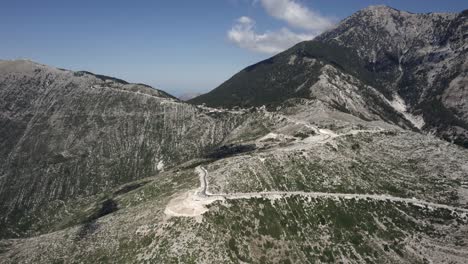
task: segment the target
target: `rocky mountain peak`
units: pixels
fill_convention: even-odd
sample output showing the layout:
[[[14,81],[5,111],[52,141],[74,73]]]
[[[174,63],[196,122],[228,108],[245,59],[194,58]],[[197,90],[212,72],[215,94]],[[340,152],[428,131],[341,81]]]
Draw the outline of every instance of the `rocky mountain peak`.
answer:
[[[378,49],[387,52],[395,51],[404,52],[408,49],[415,46],[420,47],[428,45],[436,45],[441,42],[452,20],[456,18],[458,14],[452,13],[441,13],[415,14],[399,10],[386,6],[372,6],[355,13],[342,21],[336,28],[321,35],[317,39],[323,41],[336,41],[343,45],[357,48],[361,47],[361,51],[365,50],[373,56],[374,49]]]
[[[409,12],[401,11],[399,10],[386,5],[371,5],[361,10],[354,14],[352,15],[356,15],[363,12],[366,13],[370,13],[382,15],[394,13],[398,13],[403,12],[403,13],[407,13]]]

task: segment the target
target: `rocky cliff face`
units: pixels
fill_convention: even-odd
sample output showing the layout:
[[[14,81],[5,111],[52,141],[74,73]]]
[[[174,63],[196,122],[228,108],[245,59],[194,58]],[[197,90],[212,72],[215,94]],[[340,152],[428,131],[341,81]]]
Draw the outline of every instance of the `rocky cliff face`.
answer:
[[[0,65],[0,193],[1,226],[1,235],[21,235],[23,229],[38,221],[35,216],[46,208],[62,206],[63,201],[100,193],[120,184],[153,175],[183,161],[200,156],[220,143],[241,117],[236,115],[213,118],[193,106],[180,102],[164,92],[140,84],[130,84],[118,79],[86,73],[62,70],[27,61],[2,61]]]
[[[358,116],[368,116],[369,109],[356,111],[353,107],[365,100],[375,115],[398,124],[407,125],[408,121],[415,127],[435,133],[445,139],[467,147],[467,97],[466,86],[468,14],[466,11],[458,14],[414,14],[382,6],[373,6],[356,13],[343,21],[335,28],[318,36],[315,40],[304,42],[276,56],[245,69],[211,92],[191,100],[195,104],[205,103],[209,105],[246,106],[276,104],[292,97],[317,98],[331,104],[338,109],[353,112]],[[335,67],[334,82],[323,75],[330,75],[330,67]],[[338,95],[333,88],[322,88],[335,86],[342,90]],[[403,120],[397,117],[394,110],[404,116]],[[354,89],[344,89],[352,85]],[[337,82],[346,84],[336,86]],[[351,76],[355,80],[349,83]],[[346,94],[344,98],[340,98],[342,94]]]
[[[468,146],[467,92],[465,88],[467,83],[468,19],[468,11],[457,14],[414,14],[382,6],[374,6],[358,12],[340,23],[337,28],[319,36],[316,40],[332,45],[336,45],[354,50],[365,68],[374,73],[378,81],[382,83],[380,90],[390,99],[396,96],[403,98],[408,112],[422,117],[425,123],[424,129],[435,133],[448,140],[452,140],[464,146]]]

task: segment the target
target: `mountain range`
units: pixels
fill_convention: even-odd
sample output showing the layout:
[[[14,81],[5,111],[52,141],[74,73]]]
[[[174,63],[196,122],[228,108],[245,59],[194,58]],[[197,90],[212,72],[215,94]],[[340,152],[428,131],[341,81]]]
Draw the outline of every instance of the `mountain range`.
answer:
[[[466,263],[468,259],[468,70],[468,12],[415,14],[383,6],[371,6],[354,14],[313,40],[303,42],[273,57],[246,68],[212,91],[184,102],[163,91],[144,85],[83,71],[64,70],[26,60],[0,61],[0,263]]]

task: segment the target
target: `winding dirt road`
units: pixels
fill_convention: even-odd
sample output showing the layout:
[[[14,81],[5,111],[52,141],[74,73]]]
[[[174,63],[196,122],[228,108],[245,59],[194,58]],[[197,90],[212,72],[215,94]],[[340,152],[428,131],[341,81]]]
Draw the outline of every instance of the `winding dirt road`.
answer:
[[[183,216],[192,217],[200,215],[207,211],[206,205],[210,204],[215,201],[224,200],[247,199],[257,198],[272,199],[277,199],[295,196],[309,197],[314,198],[344,199],[371,200],[384,201],[401,202],[411,204],[422,207],[446,209],[462,213],[466,215],[468,213],[468,209],[430,202],[414,198],[404,198],[387,195],[367,194],[333,193],[294,191],[273,191],[263,192],[241,193],[221,193],[213,194],[209,192],[207,179],[208,171],[203,167],[200,166],[195,169],[199,176],[200,182],[200,186],[197,190],[188,192],[171,200],[166,208],[165,213],[171,216]]]
[[[208,179],[207,181],[208,172],[204,167],[199,166],[194,170],[199,174],[200,186],[198,189],[189,191],[179,195],[171,200],[166,207],[165,212],[168,216],[182,216],[193,217],[201,215],[209,210],[205,207],[215,201],[224,200],[247,199],[257,198],[274,199],[297,196],[316,198],[343,199],[349,199],[387,201],[407,203],[422,207],[447,209],[453,211],[459,212],[466,215],[468,212],[467,208],[456,207],[444,204],[440,204],[412,198],[404,198],[387,195],[368,194],[335,193],[315,192],[293,191],[273,191],[261,192],[239,193],[219,193],[213,194],[209,192]],[[287,118],[291,122],[307,126],[315,131],[318,135],[309,137],[297,144],[286,149],[290,150],[299,147],[310,147],[315,144],[324,144],[336,138],[363,133],[381,133],[386,131],[380,127],[370,130],[352,130],[346,133],[341,134],[337,134],[329,130],[316,128],[305,122]]]

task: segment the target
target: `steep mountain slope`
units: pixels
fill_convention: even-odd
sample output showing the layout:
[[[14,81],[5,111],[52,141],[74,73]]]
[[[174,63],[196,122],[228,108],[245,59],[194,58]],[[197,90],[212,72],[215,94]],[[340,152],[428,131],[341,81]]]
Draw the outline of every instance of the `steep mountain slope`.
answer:
[[[392,120],[394,124],[411,122],[414,127],[433,132],[446,139],[465,146],[468,144],[467,93],[465,88],[467,83],[468,11],[457,14],[413,14],[383,6],[373,6],[356,13],[343,21],[334,29],[324,33],[312,41],[303,42],[288,50],[269,59],[246,68],[214,90],[189,101],[195,104],[205,104],[209,106],[247,106],[274,105],[292,97],[316,98],[327,102],[338,109],[353,112],[353,104],[363,101],[367,103],[367,109],[361,108],[353,114],[362,115],[369,111],[382,118]],[[333,67],[341,85],[329,83],[329,67]],[[338,86],[325,89],[327,93],[318,92],[317,87]],[[349,84],[349,78],[357,79]],[[343,88],[353,86],[352,90]],[[341,98],[343,93],[349,96]],[[404,116],[403,120],[398,113]]]
[[[468,146],[468,122],[467,115],[468,93],[465,88],[467,83],[468,19],[468,10],[458,14],[414,14],[385,7],[372,7],[355,14],[342,22],[336,30],[325,33],[318,37],[316,41],[347,47],[355,50],[366,68],[377,74],[379,81],[383,83],[382,92],[389,95],[396,94],[402,97],[408,108],[409,112],[422,115],[425,123],[425,130],[434,131],[442,137],[449,140],[453,140],[462,145]]]
[[[227,133],[242,119],[241,115],[220,115],[216,119],[205,114],[201,110],[177,100],[164,92],[140,84],[130,84],[118,79],[82,72],[66,71],[27,61],[0,61],[0,212],[1,236],[18,236],[38,222],[44,211],[51,212],[53,208],[62,207],[68,200],[95,194],[121,184],[152,175],[181,162],[201,155],[219,144]]]

